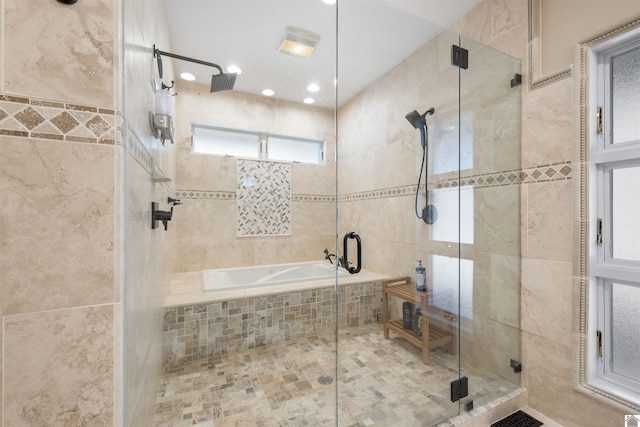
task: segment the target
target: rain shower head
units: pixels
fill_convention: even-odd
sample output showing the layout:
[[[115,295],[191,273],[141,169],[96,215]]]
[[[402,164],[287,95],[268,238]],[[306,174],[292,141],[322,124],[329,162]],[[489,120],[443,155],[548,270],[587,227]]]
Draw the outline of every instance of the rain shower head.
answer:
[[[211,83],[210,92],[219,92],[223,91],[232,90],[238,73],[220,73],[212,75]]]
[[[432,115],[436,110],[432,107],[423,114],[421,115],[415,110],[407,114],[405,118],[417,129],[426,125],[426,121],[425,117],[427,114]]]
[[[221,67],[217,64],[167,52],[158,50],[154,44],[153,49],[153,55],[157,59],[159,74],[159,78],[162,79],[163,75],[163,69],[161,55],[167,56],[181,60],[199,64],[215,68],[217,69],[219,73],[212,76],[210,92],[219,92],[233,89],[237,75],[237,73],[224,73]]]

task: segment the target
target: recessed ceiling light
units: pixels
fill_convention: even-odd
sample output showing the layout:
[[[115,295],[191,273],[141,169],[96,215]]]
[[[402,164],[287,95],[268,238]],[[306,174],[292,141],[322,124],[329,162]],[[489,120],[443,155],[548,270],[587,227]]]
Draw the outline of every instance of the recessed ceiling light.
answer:
[[[193,74],[186,72],[184,72],[180,74],[180,77],[184,80],[189,81],[193,81],[195,80],[195,76]]]
[[[314,98],[307,97],[309,98],[306,98],[302,101],[306,104],[312,104],[316,101],[315,100]]]
[[[238,75],[242,74],[242,71],[238,66],[232,65],[228,67],[227,68],[227,72],[230,73],[234,73]]]
[[[266,96],[272,96],[276,93],[273,90],[269,89],[264,89],[262,92],[263,95]]]
[[[322,0],[322,2],[328,5],[334,5],[336,2],[336,0]]]
[[[316,83],[312,83],[307,86],[307,90],[311,92],[318,92],[320,88],[318,84]]]

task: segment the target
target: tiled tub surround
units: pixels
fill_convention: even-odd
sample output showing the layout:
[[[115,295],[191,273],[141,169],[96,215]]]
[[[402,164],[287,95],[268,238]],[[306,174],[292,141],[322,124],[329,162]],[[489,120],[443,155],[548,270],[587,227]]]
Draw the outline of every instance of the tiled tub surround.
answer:
[[[164,309],[164,362],[166,372],[191,360],[234,353],[262,346],[329,333],[335,330],[336,314],[335,286],[332,280],[328,281],[274,286],[269,289],[252,289],[206,294],[202,291],[202,272],[177,273],[172,283],[172,290]],[[340,329],[370,325],[378,322],[381,317],[382,306],[381,281],[387,277],[362,270],[359,274],[340,281],[337,305],[338,309],[338,325]]]

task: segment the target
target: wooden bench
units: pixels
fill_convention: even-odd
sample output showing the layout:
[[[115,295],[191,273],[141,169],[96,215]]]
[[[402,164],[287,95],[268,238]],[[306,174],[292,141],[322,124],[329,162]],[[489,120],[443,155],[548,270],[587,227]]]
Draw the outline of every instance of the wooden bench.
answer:
[[[417,292],[409,276],[403,276],[382,281],[383,290],[383,319],[384,337],[389,340],[389,330],[393,331],[408,341],[422,349],[422,360],[426,365],[429,360],[429,351],[435,348],[447,346],[449,353],[455,355],[457,351],[457,337],[455,326],[430,318],[428,314],[428,292]],[[414,313],[416,306],[420,308],[422,313],[420,317],[422,336],[418,337],[414,333],[413,329],[409,330],[403,328],[402,318],[391,320],[389,310],[389,295],[412,303]],[[412,323],[414,320],[412,312]]]

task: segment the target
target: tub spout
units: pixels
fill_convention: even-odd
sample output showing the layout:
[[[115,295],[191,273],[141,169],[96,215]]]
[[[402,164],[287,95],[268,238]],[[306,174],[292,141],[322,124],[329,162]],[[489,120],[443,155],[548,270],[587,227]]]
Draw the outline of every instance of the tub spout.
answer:
[[[335,254],[330,254],[327,248],[324,249],[325,259],[329,260],[331,264],[335,264],[334,263],[331,259],[331,257],[334,257],[334,261],[336,256]]]

